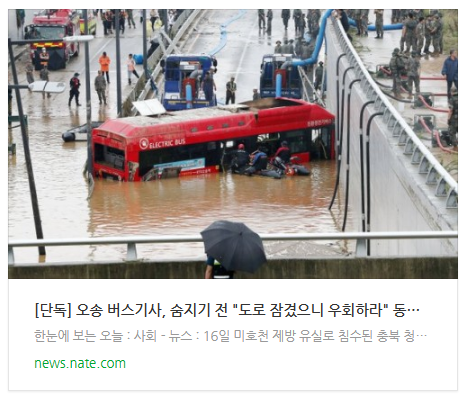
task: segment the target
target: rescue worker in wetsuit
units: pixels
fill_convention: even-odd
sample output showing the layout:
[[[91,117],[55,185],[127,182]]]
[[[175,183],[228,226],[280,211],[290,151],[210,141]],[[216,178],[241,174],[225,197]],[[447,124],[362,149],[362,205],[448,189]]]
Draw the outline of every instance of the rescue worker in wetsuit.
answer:
[[[291,152],[289,147],[288,146],[288,142],[286,141],[282,141],[281,145],[278,149],[275,155],[276,159],[278,156],[285,164],[290,162]]]
[[[232,173],[242,174],[247,167],[248,167],[250,159],[250,155],[249,154],[245,149],[245,148],[244,144],[239,144],[238,149],[232,152],[231,169]]]
[[[277,167],[279,170],[284,171],[286,170],[286,166],[290,161],[291,156],[291,152],[289,147],[287,141],[282,141],[281,145],[277,150],[273,161],[273,165]]]
[[[257,151],[256,151],[251,155],[252,159],[250,163],[250,167],[247,168],[244,173],[248,175],[252,175],[253,174],[258,173],[262,170],[266,170],[267,168],[268,161],[268,157],[263,146],[259,146]]]

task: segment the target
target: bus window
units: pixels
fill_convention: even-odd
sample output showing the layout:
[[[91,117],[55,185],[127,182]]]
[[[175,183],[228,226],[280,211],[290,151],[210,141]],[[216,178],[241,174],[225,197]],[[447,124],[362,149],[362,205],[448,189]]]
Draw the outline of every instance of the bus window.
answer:
[[[125,157],[124,151],[96,143],[95,146],[95,162],[100,164],[109,166],[121,171],[124,171]]]

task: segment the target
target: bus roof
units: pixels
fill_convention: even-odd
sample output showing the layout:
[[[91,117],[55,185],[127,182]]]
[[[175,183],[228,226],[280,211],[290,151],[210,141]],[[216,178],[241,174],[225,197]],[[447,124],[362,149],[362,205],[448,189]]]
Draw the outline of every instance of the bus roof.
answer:
[[[211,55],[204,53],[200,53],[202,54],[174,54],[168,55],[167,54],[166,59],[177,59],[181,60],[182,59],[198,59],[203,57],[210,58],[214,59],[215,57]]]
[[[295,116],[300,115],[305,120],[309,118],[313,121],[319,121],[319,125],[330,125],[336,117],[320,106],[296,99],[278,98],[266,98],[255,101],[244,102],[240,104],[194,109],[168,113],[156,117],[140,116],[121,118],[106,121],[92,132],[103,131],[116,134],[128,138],[134,138],[147,135],[146,130],[140,128],[171,125],[175,124],[177,129],[190,128],[198,125],[198,133],[206,132],[224,128],[222,123],[243,121],[239,126],[261,123],[261,124],[271,126],[278,117],[280,124],[295,124],[288,109],[289,106],[295,106]],[[208,125],[212,122],[218,122],[217,126],[210,129]],[[173,130],[167,130],[163,132],[158,134],[170,134]],[[280,113],[278,110],[285,107]],[[306,106],[304,110],[299,108]]]

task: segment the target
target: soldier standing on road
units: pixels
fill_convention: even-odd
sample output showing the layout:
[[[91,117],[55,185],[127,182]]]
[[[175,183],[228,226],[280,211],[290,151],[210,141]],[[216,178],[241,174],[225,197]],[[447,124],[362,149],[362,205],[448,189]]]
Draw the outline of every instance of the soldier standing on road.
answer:
[[[282,53],[282,49],[281,42],[279,39],[277,42],[276,40],[276,45],[274,49],[274,54],[278,54]]]
[[[301,24],[301,19],[303,18],[301,9],[294,9],[293,12],[293,16],[295,27],[295,35],[300,30]]]
[[[43,69],[40,72],[40,80],[48,82],[49,80],[49,73],[47,65],[44,65]],[[44,100],[45,98],[45,92],[43,90],[42,94]],[[50,98],[52,94],[48,93],[47,93],[47,97]]]
[[[282,54],[288,54],[289,52],[289,47],[288,40],[286,39],[284,39],[284,43],[281,47],[281,50]]]
[[[408,18],[405,22],[403,28],[403,33],[405,38],[406,46],[406,53],[409,53],[412,46],[412,50],[416,51],[416,41],[417,43],[416,37],[416,33],[417,21],[413,18],[413,14],[409,12]]]
[[[456,88],[452,88],[452,95],[449,103],[448,120],[448,132],[450,136],[454,151],[458,151],[457,132],[458,134],[458,93]]]
[[[98,95],[99,99],[99,104],[102,104],[102,100],[106,106],[107,103],[106,100],[106,82],[105,78],[102,73],[103,72],[99,70],[94,82],[95,89]]]
[[[134,19],[133,18],[133,11],[132,9],[128,9],[126,10],[127,14],[127,17],[129,28],[131,28],[131,25],[134,29],[136,28]]]
[[[435,20],[436,30],[433,39],[434,52],[436,56],[443,53],[443,23],[441,19],[441,14],[439,13],[435,15]]]
[[[324,63],[321,61],[320,61],[318,66],[315,71],[315,80],[314,84],[315,90],[319,90],[321,87],[322,80],[324,67],[323,68]]]
[[[288,54],[294,55],[295,53],[294,46],[293,44],[294,40],[292,39],[290,39],[288,43]]]
[[[70,96],[68,104],[68,106],[71,106],[71,102],[73,98],[75,98],[76,104],[76,106],[82,106],[79,102],[79,96],[80,92],[79,90],[80,84],[81,86],[80,81],[78,77],[80,74],[76,72],[73,77],[70,81]]]
[[[258,9],[259,27],[259,29],[263,28],[264,30],[266,27],[265,17],[265,13],[264,9]]]
[[[288,28],[288,22],[290,18],[290,9],[282,9],[281,16],[286,31]]]
[[[420,63],[420,55],[416,51],[412,51],[411,54],[408,65],[408,82],[409,94],[408,98],[411,99],[413,98],[412,94],[412,90],[413,82],[415,87],[416,93],[416,99],[420,93],[420,72],[421,68]]]
[[[270,32],[272,31],[272,25],[273,13],[272,9],[268,9],[266,16],[267,18],[267,22],[268,26],[267,31]]]
[[[253,101],[261,99],[260,94],[258,91],[258,88],[254,87],[256,88],[253,88],[253,97],[252,99]]]
[[[423,16],[419,17],[419,21],[416,28],[416,46],[417,52],[418,52],[420,56],[422,53],[422,49],[424,45],[425,27],[425,19]]]
[[[439,18],[436,14],[433,19],[431,33],[431,38],[434,49],[433,53],[430,55],[434,56],[438,56],[440,54],[439,43],[439,33],[440,25]]]
[[[31,61],[27,62],[27,63],[25,68],[27,80],[29,84],[33,83],[35,81],[34,78],[34,73],[33,75],[34,68]]]
[[[425,31],[424,36],[425,34],[425,39],[424,54],[429,54],[429,48],[431,43],[433,24],[433,16],[429,13],[425,22]]]
[[[229,82],[227,82],[226,87],[226,105],[230,103],[229,102],[230,100],[232,104],[235,104],[235,94],[237,87],[235,82],[234,81],[235,77],[231,77]]]
[[[401,97],[401,73],[404,68],[404,62],[400,54],[400,48],[395,48],[392,54],[389,65],[393,81],[393,89],[392,87],[393,92],[396,97]]]
[[[384,22],[383,17],[384,9],[374,9],[375,19],[376,36],[375,39],[383,39],[384,28]]]

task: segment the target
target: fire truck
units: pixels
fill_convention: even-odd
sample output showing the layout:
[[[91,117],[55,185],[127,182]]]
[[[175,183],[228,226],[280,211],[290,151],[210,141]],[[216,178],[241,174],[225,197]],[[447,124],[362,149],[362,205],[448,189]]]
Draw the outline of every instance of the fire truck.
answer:
[[[79,42],[68,42],[57,41],[66,37],[80,35],[80,15],[75,10],[67,9],[60,9],[56,10],[46,10],[34,16],[32,24],[26,27],[25,32],[25,39],[51,40],[50,42],[42,43],[32,43],[30,46],[30,55],[36,70],[42,69],[41,61],[39,56],[44,46],[49,54],[48,66],[49,70],[55,70],[65,68],[67,63],[72,56],[77,56],[79,52]]]

